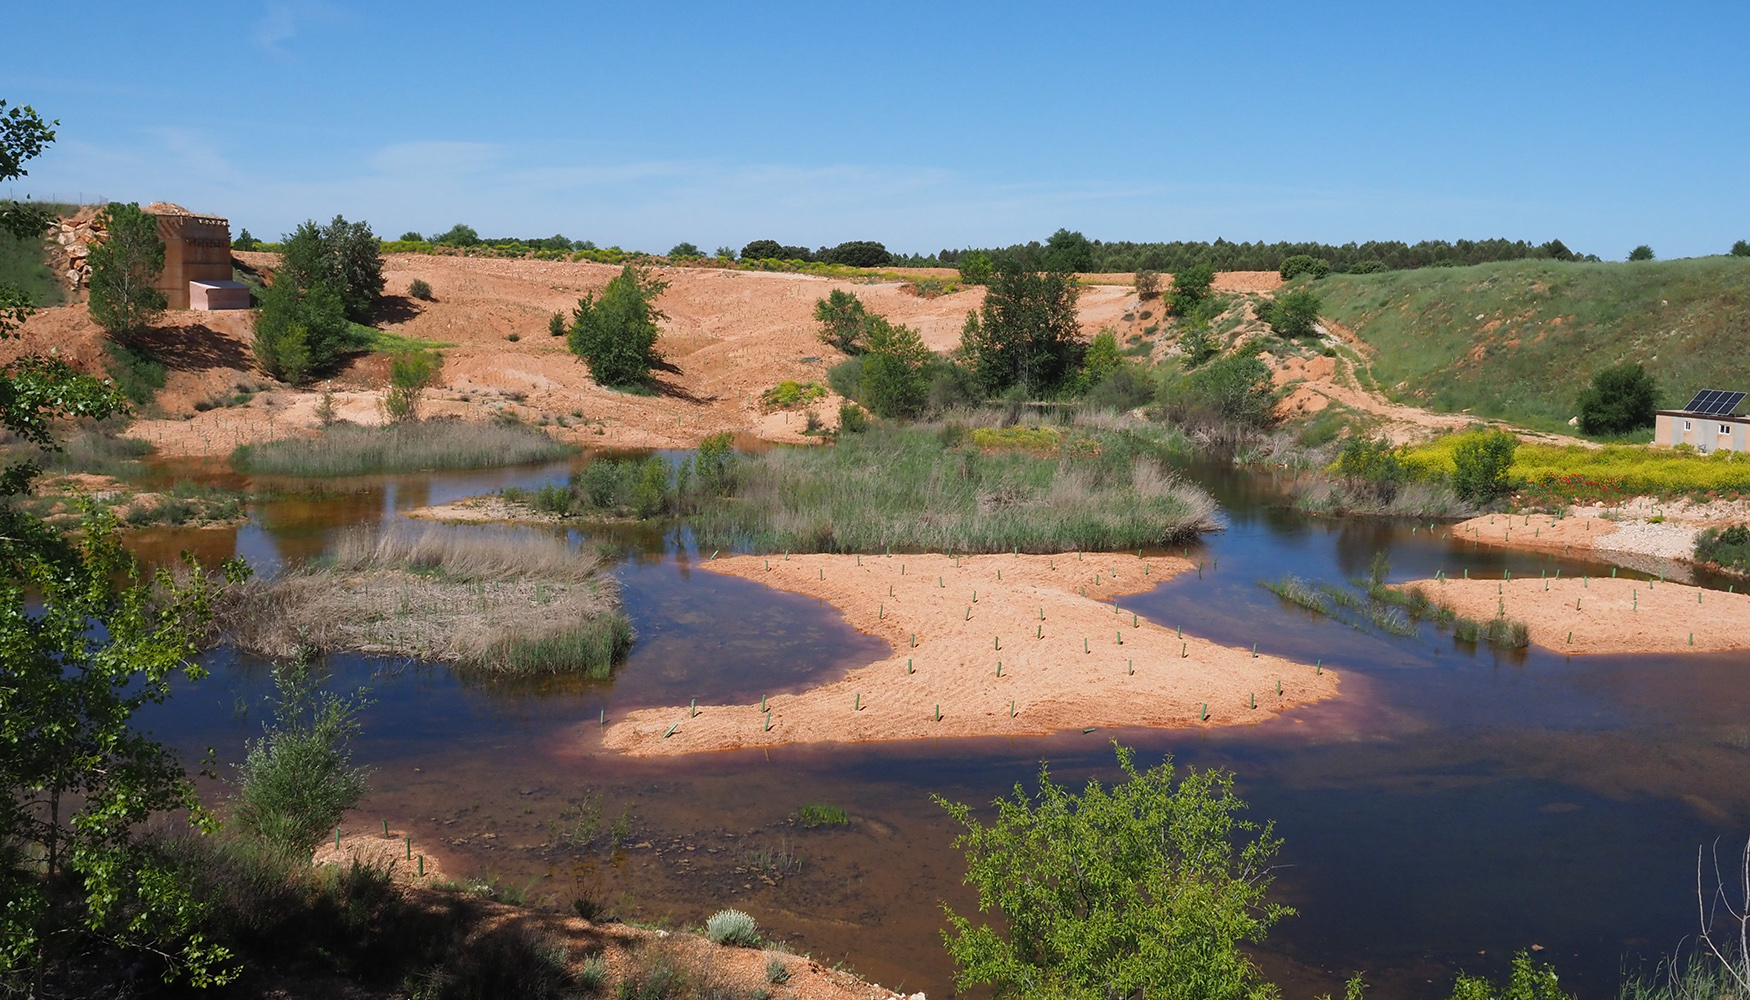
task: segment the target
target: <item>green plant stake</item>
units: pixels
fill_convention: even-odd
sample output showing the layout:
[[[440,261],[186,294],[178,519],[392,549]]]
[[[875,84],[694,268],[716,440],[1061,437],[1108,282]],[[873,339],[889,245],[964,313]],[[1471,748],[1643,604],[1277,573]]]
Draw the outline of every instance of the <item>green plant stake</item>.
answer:
[[[1567,635],[1567,641],[1570,645],[1572,641],[1572,633],[1570,630]]]
[[[972,593],[972,602],[975,603],[977,602],[976,589]]]
[[[341,834],[340,829],[337,825],[334,832],[334,842],[336,851],[340,850]]]
[[[915,633],[912,633],[910,639],[910,648],[915,648],[916,643],[915,638]]]
[[[405,837],[406,860],[412,860],[413,856],[411,850],[411,836],[409,835]]]
[[[1200,714],[1200,721],[1207,721],[1208,717],[1207,707],[1207,703],[1202,703]]]
[[[1182,642],[1182,647],[1181,658],[1188,658],[1188,644]]]
[[[1117,630],[1116,634],[1117,638],[1117,644],[1123,645],[1122,632]]]
[[[1281,697],[1283,692],[1282,684],[1279,679],[1277,682],[1277,692],[1279,697]]]
[[[1011,700],[1011,718],[1016,717],[1016,702],[1013,700]]]
[[[997,660],[996,672],[996,676],[1001,677],[1002,667],[1002,662]]]
[[[819,579],[823,581],[824,579],[824,568],[819,568]]]
[[[1177,633],[1176,637],[1182,638],[1182,625],[1177,628]]]
[[[1042,639],[1042,625],[1036,627],[1036,638]]]
[[[1088,734],[1095,732],[1097,727],[1085,727],[1082,731],[1083,735]]]
[[[772,727],[771,723],[770,712],[765,713],[764,727],[764,731],[770,731]]]
[[[854,711],[860,711],[861,708],[860,703],[860,693],[857,693],[855,697],[854,704]]]
[[[382,819],[383,834],[386,839],[389,835],[389,828],[386,819]]]
[[[964,620],[970,621],[970,607],[968,606],[965,611]]]
[[[669,738],[678,728],[678,722],[670,726],[663,736],[664,739]]]
[[[1252,657],[1257,659],[1257,643],[1255,642],[1252,648]]]
[[[913,662],[912,658],[908,658],[908,675],[914,673]]]
[[[690,700],[690,717],[696,717],[697,713],[696,706],[696,698]]]
[[[711,560],[715,560],[718,556],[720,550],[714,550],[711,557],[710,556]],[[859,563],[860,566],[860,560]]]
[[[941,716],[939,702],[935,706],[935,721],[941,721]]]
[[[600,727],[605,729],[605,708],[600,711]]]
[[[1133,660],[1127,659],[1127,675],[1133,675],[1134,671]]]
[[[1087,637],[1084,637],[1084,652],[1086,653],[1091,652],[1089,646]]]
[[[1255,701],[1255,693],[1249,695],[1249,708],[1255,710],[1256,706]]]
[[[1694,646],[1693,633],[1692,631],[1689,635],[1689,640],[1688,644],[1691,646]]]
[[[993,637],[993,650],[1000,650],[1000,637]]]
[[[767,711],[767,695],[762,695],[760,709],[763,713]]]
[[[878,620],[884,620],[884,604],[880,604],[882,605],[878,605]]]
[[[1137,615],[1133,614],[1133,628],[1139,627],[1139,623]]]
[[[424,860],[422,854],[417,857],[418,869],[418,877],[424,877]]]
[[[1322,658],[1319,658],[1315,666],[1315,675],[1322,675]]]

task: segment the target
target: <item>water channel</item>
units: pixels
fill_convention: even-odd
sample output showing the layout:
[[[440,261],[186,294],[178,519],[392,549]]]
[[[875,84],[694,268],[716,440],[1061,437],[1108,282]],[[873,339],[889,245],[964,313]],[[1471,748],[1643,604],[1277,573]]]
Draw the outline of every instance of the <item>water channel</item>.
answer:
[[[1229,527],[1192,552],[1211,566],[1121,602],[1151,620],[1223,642],[1331,665],[1344,672],[1343,697],[1256,726],[1207,731],[1106,730],[1041,738],[799,746],[648,761],[598,752],[591,740],[600,718],[638,705],[758,698],[876,659],[882,647],[819,602],[695,569],[700,556],[680,531],[620,530],[574,541],[611,547],[638,644],[610,682],[462,683],[444,667],[345,655],[327,658],[332,686],[371,692],[356,756],[376,770],[354,825],[404,827],[453,874],[488,878],[558,908],[586,894],[628,919],[694,924],[724,905],[749,910],[771,934],[900,991],[952,996],[952,971],[940,945],[941,905],[973,910],[951,824],[932,796],[983,804],[1036,774],[1042,759],[1068,784],[1114,775],[1111,739],[1136,747],[1145,765],[1170,754],[1181,764],[1232,768],[1254,819],[1271,819],[1284,842],[1273,897],[1299,911],[1279,924],[1255,957],[1290,999],[1337,991],[1350,972],[1364,970],[1376,998],[1446,997],[1455,969],[1500,975],[1515,950],[1534,947],[1583,998],[1614,996],[1621,971],[1675,950],[1694,932],[1696,849],[1719,840],[1722,858],[1735,859],[1750,819],[1750,654],[1566,658],[1538,648],[1507,654],[1460,644],[1428,625],[1415,638],[1364,632],[1285,604],[1257,583],[1289,572],[1322,580],[1360,577],[1377,551],[1389,552],[1393,580],[1459,573],[1601,572],[1600,565],[1471,547],[1406,522],[1314,519],[1288,509],[1271,477],[1208,464],[1190,471],[1222,501]],[[132,543],[149,560],[189,548],[208,560],[241,554],[262,571],[319,553],[337,530],[463,496],[564,479],[576,462],[531,468],[359,479],[262,502],[242,528],[140,531]],[[269,679],[266,663],[222,648],[207,657],[213,672],[143,718],[193,764],[214,747],[221,762],[240,760],[245,740],[259,734]],[[602,827],[625,815],[631,831],[619,849],[568,847],[566,835],[595,811]],[[784,822],[801,802],[841,804],[856,820],[848,829],[801,830]],[[220,471],[175,467],[163,473],[237,483]]]

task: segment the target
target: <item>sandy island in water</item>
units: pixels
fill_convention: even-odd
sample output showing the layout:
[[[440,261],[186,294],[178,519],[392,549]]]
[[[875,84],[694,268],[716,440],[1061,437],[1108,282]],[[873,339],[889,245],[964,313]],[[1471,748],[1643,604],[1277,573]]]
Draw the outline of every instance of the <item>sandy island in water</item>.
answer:
[[[702,568],[825,600],[838,608],[855,628],[891,642],[893,655],[799,694],[774,694],[761,704],[640,709],[608,722],[602,745],[638,757],[821,741],[853,742],[1000,735],[1039,735],[1085,727],[1230,725],[1259,722],[1289,708],[1336,696],[1339,677],[1327,669],[1214,644],[1114,609],[1113,598],[1145,591],[1196,564],[1172,557],[1069,553],[1054,555],[863,555],[736,556],[704,562]]]
[[[1501,614],[1526,623],[1532,643],[1560,652],[1582,654],[1712,652],[1750,648],[1750,596],[1665,582],[1606,577],[1570,577],[1558,579],[1520,578],[1512,580],[1470,579],[1421,580],[1400,585],[1405,588],[1421,586],[1435,603],[1448,605],[1458,613],[1484,622]]]

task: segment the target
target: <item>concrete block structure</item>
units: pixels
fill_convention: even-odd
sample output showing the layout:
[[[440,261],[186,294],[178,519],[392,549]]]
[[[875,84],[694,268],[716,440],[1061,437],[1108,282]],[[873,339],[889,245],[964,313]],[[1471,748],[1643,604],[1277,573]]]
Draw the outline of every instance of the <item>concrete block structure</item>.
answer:
[[[248,309],[251,304],[251,294],[248,285],[231,280],[217,281],[196,281],[188,282],[189,308],[193,310],[219,310]]]
[[[165,265],[155,286],[165,294],[170,309],[204,308],[209,309],[247,308],[249,303],[246,286],[240,302],[235,291],[224,286],[234,285],[228,219],[199,215],[172,203],[155,203],[144,207],[145,212],[157,218],[158,237],[165,243]],[[204,304],[194,307],[191,282],[218,287],[217,305],[211,287],[199,293]]]
[[[1703,453],[1722,451],[1745,452],[1750,449],[1750,416],[1735,416],[1732,411],[1745,399],[1745,393],[1716,390],[1704,390],[1684,409],[1656,411],[1653,445],[1669,447],[1687,445]]]

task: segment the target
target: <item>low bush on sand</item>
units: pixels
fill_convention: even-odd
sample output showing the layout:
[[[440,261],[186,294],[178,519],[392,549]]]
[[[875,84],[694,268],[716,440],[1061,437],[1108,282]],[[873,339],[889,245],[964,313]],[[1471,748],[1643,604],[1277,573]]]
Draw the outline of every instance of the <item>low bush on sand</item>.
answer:
[[[372,427],[338,423],[317,437],[288,439],[238,447],[231,456],[232,465],[241,472],[307,477],[324,477],[433,470],[499,467],[554,460],[574,453],[574,448],[555,441],[538,429],[514,423],[471,423],[450,418]]]
[[[356,530],[342,536],[330,557],[237,585],[219,614],[220,627],[237,646],[271,656],[344,650],[404,656],[448,663],[467,672],[504,676],[574,673],[604,678],[632,643],[632,628],[620,612],[617,585],[594,552],[574,550],[564,540],[509,530],[462,530],[432,525],[399,524],[383,530]]]

